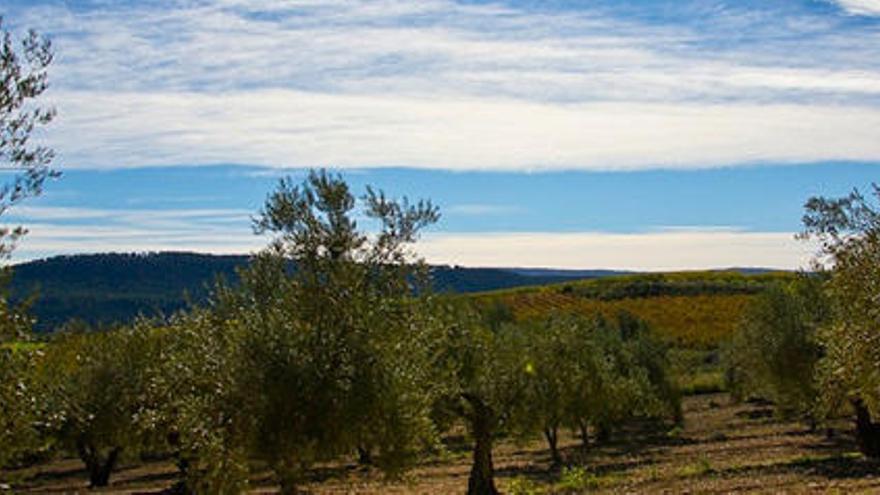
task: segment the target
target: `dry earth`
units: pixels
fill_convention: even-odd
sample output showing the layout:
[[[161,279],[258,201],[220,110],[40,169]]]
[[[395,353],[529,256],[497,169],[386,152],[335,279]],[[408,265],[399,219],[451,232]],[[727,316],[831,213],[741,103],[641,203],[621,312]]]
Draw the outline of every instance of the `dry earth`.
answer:
[[[607,445],[583,451],[573,438],[565,438],[562,443],[569,468],[552,471],[544,444],[538,440],[522,443],[504,442],[495,450],[499,489],[509,493],[716,493],[880,493],[880,464],[866,460],[857,454],[846,423],[839,424],[844,430],[829,438],[824,431],[810,433],[803,424],[775,420],[770,409],[760,404],[732,404],[724,393],[686,398],[685,402],[686,422],[684,428],[670,434],[628,431]],[[306,491],[316,494],[356,494],[403,493],[434,494],[462,493],[467,483],[469,452],[462,438],[450,438],[448,454],[424,462],[400,481],[386,482],[377,474],[351,464],[332,465],[315,470]],[[111,488],[89,492],[85,489],[86,476],[77,460],[64,460],[12,473],[3,473],[19,480],[12,488],[13,493],[159,493],[175,482],[174,467],[160,462],[125,466],[113,477]],[[269,478],[256,482],[254,493],[275,493]]]

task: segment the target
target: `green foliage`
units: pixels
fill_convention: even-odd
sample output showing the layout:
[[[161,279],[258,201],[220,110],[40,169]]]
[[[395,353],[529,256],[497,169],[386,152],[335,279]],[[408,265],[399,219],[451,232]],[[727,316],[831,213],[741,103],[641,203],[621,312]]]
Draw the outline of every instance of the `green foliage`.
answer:
[[[271,396],[256,417],[267,421],[258,428],[268,437],[279,428],[293,428],[284,445],[270,446],[258,441],[260,451],[282,480],[294,481],[300,470],[315,461],[359,448],[377,451],[376,463],[390,473],[396,473],[432,440],[434,432],[428,417],[432,400],[430,359],[438,341],[423,310],[429,306],[412,286],[426,282],[424,265],[413,262],[408,245],[416,241],[420,230],[440,219],[436,208],[429,202],[394,201],[369,187],[361,202],[366,216],[378,225],[378,234],[372,237],[360,230],[353,213],[358,201],[341,178],[323,172],[312,172],[304,183],[296,185],[286,178],[270,196],[255,222],[255,230],[276,236],[271,247],[246,277],[244,295],[252,304],[245,314],[251,331],[266,332],[256,339],[279,343],[272,348],[256,345],[255,367],[273,358],[280,368],[273,374],[261,368],[252,379],[270,389],[304,394],[297,411]]]
[[[783,415],[799,415],[816,419],[817,393],[816,368],[823,351],[817,336],[818,329],[829,320],[829,306],[822,292],[822,280],[817,276],[805,275],[788,285],[773,287],[758,296],[743,318],[725,353],[731,390],[740,397],[750,395],[763,397],[772,400]]]
[[[262,461],[274,471],[285,493],[293,493],[310,465],[364,448],[374,452],[375,465],[394,476],[436,439],[430,413],[436,389],[432,361],[442,342],[442,327],[435,324],[426,292],[412,290],[423,272],[422,265],[412,262],[406,245],[415,241],[419,230],[437,219],[436,209],[428,203],[395,202],[370,189],[363,199],[366,215],[379,223],[380,233],[372,238],[360,230],[352,215],[357,201],[340,178],[316,171],[301,185],[285,179],[270,196],[256,223],[256,230],[275,234],[273,244],[241,272],[239,286],[217,285],[210,307],[177,316],[168,327],[154,332],[159,355],[147,369],[147,399],[137,416],[141,430],[156,443],[165,439],[176,454],[190,490],[199,493],[237,493],[247,485],[250,461]]]
[[[617,477],[613,474],[604,475],[604,476],[594,473],[583,467],[568,467],[563,469],[559,480],[553,488],[552,493],[569,494],[578,494],[605,487]]]
[[[806,204],[807,211],[804,217],[805,237],[814,236],[822,242],[823,253],[832,266],[827,287],[832,307],[832,319],[819,333],[818,337],[825,350],[825,355],[820,364],[823,393],[827,407],[832,408],[847,400],[866,406],[874,418],[880,415],[880,334],[876,331],[880,323],[880,313],[878,283],[880,279],[880,208],[876,205],[880,196],[880,186],[873,185],[874,202],[856,190],[846,197],[834,199],[812,198]]]
[[[605,435],[616,425],[636,417],[662,418],[669,417],[680,420],[680,400],[678,390],[667,372],[668,364],[666,347],[654,338],[644,323],[623,314],[614,325],[601,318],[590,321],[576,318],[562,321],[568,328],[568,346],[572,354],[565,370],[565,380],[569,381],[565,398],[565,419],[563,424],[581,433],[582,439],[586,444],[588,428],[592,427],[601,436]],[[554,366],[566,366],[562,361],[544,368],[552,370]]]
[[[41,450],[43,446],[40,438],[38,424],[38,409],[41,399],[35,379],[35,368],[42,355],[42,346],[34,341],[32,333],[32,320],[28,313],[31,300],[14,306],[9,300],[7,290],[11,272],[8,268],[0,268],[0,467]]]
[[[518,476],[509,480],[506,485],[504,492],[510,495],[539,495],[545,493],[545,490],[537,483],[523,476]]]
[[[586,283],[571,283],[562,285],[560,291],[585,298],[608,301],[622,299],[669,296],[719,295],[752,294],[761,292],[778,274],[772,273],[753,275],[746,275],[735,272],[691,272],[683,273],[630,275],[600,279]]]
[[[681,418],[678,392],[667,372],[666,347],[653,338],[644,323],[623,314],[614,325],[597,318],[590,319],[576,316],[555,316],[543,322],[510,323],[506,321],[506,312],[491,307],[480,317],[464,311],[451,318],[447,360],[457,385],[449,403],[467,423],[474,442],[474,458],[469,485],[469,493],[493,493],[491,450],[494,437],[505,434],[530,435],[541,432],[547,439],[554,462],[562,462],[557,447],[559,428],[568,427],[585,432],[592,427],[608,430],[626,420],[634,418]]]
[[[0,468],[5,466],[41,449],[42,445],[38,427],[40,398],[34,378],[34,370],[38,361],[42,356],[42,350],[37,346],[25,346],[0,342]]]
[[[48,87],[48,68],[53,58],[52,48],[48,40],[31,31],[18,44],[4,25],[0,15],[0,168],[12,174],[11,179],[0,187],[0,215],[10,207],[26,198],[40,193],[46,179],[58,175],[49,167],[53,157],[52,150],[31,140],[33,133],[50,122],[55,114],[53,109],[40,106],[37,101]],[[0,373],[0,467],[22,455],[37,448],[39,441],[37,433],[37,409],[40,403],[33,371],[41,353],[40,349],[18,347],[16,343],[29,340],[33,323],[26,313],[30,300],[19,306],[10,303],[8,291],[10,273],[7,268],[0,268]],[[15,244],[27,231],[22,227],[5,227],[0,227],[0,261],[7,261]]]
[[[494,467],[492,459],[492,448],[495,437],[508,432],[529,405],[524,401],[530,362],[524,351],[529,334],[526,328],[506,322],[505,311],[491,311],[481,315],[468,306],[459,305],[446,307],[437,315],[445,331],[445,346],[437,361],[436,369],[445,371],[441,376],[445,383],[439,409],[454,413],[464,421],[473,440],[473,463],[468,485],[468,494],[497,494],[494,480]]]
[[[100,486],[107,483],[110,473],[123,449],[136,450],[140,444],[133,422],[140,409],[145,386],[145,370],[154,358],[150,334],[135,328],[109,332],[89,333],[72,332],[59,334],[45,349],[46,354],[37,371],[37,378],[42,395],[40,396],[43,426],[65,447],[77,452],[88,468],[93,486]]]
[[[251,420],[244,409],[253,393],[242,386],[238,358],[242,350],[241,330],[236,320],[224,318],[204,309],[176,316],[169,325],[151,330],[144,328],[151,340],[152,357],[144,370],[144,389],[142,401],[135,417],[135,423],[145,446],[153,450],[171,449],[187,485],[194,493],[238,493],[246,486],[247,472],[246,432]]]

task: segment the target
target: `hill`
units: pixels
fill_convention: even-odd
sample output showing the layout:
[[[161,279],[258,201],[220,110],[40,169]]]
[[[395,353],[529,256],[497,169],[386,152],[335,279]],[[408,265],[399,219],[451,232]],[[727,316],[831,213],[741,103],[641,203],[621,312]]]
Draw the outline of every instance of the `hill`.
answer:
[[[647,319],[669,335],[698,343],[713,342],[716,336],[728,333],[735,319],[750,297],[770,282],[786,275],[758,269],[735,269],[711,272],[690,272],[674,274],[637,274],[608,270],[577,270],[502,268],[472,268],[456,266],[431,266],[431,274],[435,290],[476,295],[478,301],[503,300],[511,305],[519,317],[531,317],[557,310],[591,314],[596,311],[612,316],[619,310],[626,310]],[[238,269],[247,265],[249,257],[242,255],[214,255],[178,252],[130,254],[99,254],[60,256],[15,265],[11,289],[13,299],[21,299],[35,292],[39,295],[32,311],[37,320],[37,331],[49,331],[74,318],[97,326],[130,321],[139,315],[149,316],[168,315],[207,298],[217,276],[235,284]]]
[[[545,286],[513,289],[477,294],[473,296],[481,305],[500,304],[509,307],[514,318],[519,320],[545,317],[553,312],[581,314],[589,317],[598,313],[612,319],[623,310],[648,321],[660,334],[673,343],[690,347],[712,347],[733,331],[743,311],[755,295],[772,284],[791,280],[794,275],[788,272],[746,271],[733,270],[628,275],[562,283]]]
[[[35,292],[39,294],[32,312],[36,316],[38,331],[49,331],[74,317],[92,324],[111,324],[130,321],[139,315],[151,316],[171,314],[187,306],[189,301],[196,303],[204,301],[214,280],[219,277],[234,283],[237,279],[236,269],[247,265],[249,257],[242,255],[213,255],[177,252],[133,254],[100,254],[59,256],[15,265],[11,290],[13,299],[21,299]],[[435,266],[430,269],[435,289],[444,292],[467,293],[555,283],[581,278],[615,274],[620,272],[607,271],[477,268]]]

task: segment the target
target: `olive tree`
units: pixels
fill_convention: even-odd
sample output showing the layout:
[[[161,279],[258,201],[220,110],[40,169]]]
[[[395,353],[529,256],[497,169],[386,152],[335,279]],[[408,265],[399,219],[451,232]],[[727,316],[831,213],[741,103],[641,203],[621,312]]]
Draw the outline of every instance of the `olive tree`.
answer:
[[[37,451],[40,445],[39,424],[39,393],[34,378],[34,369],[43,352],[38,344],[0,342],[0,468],[19,459],[19,457]]]
[[[27,197],[37,195],[41,192],[46,179],[58,175],[50,166],[54,156],[53,151],[44,145],[35,144],[34,134],[53,120],[55,113],[53,108],[38,105],[36,101],[48,87],[48,67],[53,59],[53,51],[49,40],[32,31],[16,43],[12,33],[3,26],[3,20],[0,16],[0,168],[15,172],[12,180],[0,187],[0,215],[6,212],[8,208]],[[4,227],[0,229],[0,258],[8,257],[15,243],[26,231],[21,227],[12,228]]]
[[[275,237],[270,247],[256,260],[234,307],[246,308],[241,315],[249,332],[246,356],[252,388],[261,391],[260,399],[254,402],[257,434],[253,449],[275,469],[285,492],[293,492],[305,469],[313,462],[357,450],[376,451],[376,463],[388,472],[398,472],[434,435],[429,419],[432,386],[430,359],[438,341],[433,335],[422,283],[426,272],[410,248],[423,228],[439,220],[438,209],[427,201],[411,203],[405,198],[398,202],[371,188],[358,199],[341,177],[322,171],[312,171],[300,185],[289,179],[282,180],[254,221],[255,231]],[[356,219],[358,206],[375,228],[372,233],[360,227]]]
[[[524,434],[540,430],[548,444],[553,465],[561,465],[562,459],[558,447],[558,433],[560,428],[568,424],[568,414],[571,410],[571,402],[578,394],[582,385],[580,371],[598,356],[591,353],[585,356],[577,352],[587,340],[579,342],[574,326],[569,324],[566,318],[554,316],[542,323],[529,325],[529,337],[525,351],[528,357],[526,382],[527,386],[526,393],[529,406],[525,413],[520,419],[520,428]]]
[[[40,360],[37,373],[40,390],[41,421],[44,429],[63,446],[76,452],[87,467],[91,487],[106,486],[124,448],[137,450],[139,443],[135,421],[145,387],[143,370],[151,357],[149,335],[134,329],[122,329],[105,332],[61,332],[45,348],[45,356]]]
[[[520,426],[526,403],[527,376],[531,365],[526,351],[527,347],[528,328],[508,321],[498,321],[489,313],[479,314],[476,310],[465,305],[452,305],[439,316],[444,322],[445,334],[445,346],[436,368],[443,370],[445,375],[442,401],[439,406],[462,419],[466,425],[473,443],[472,458],[467,493],[473,495],[489,495],[498,493],[494,480],[493,446],[496,439],[506,433],[516,432]]]
[[[295,493],[310,465],[359,450],[373,452],[375,464],[387,473],[396,475],[413,460],[414,455],[437,440],[429,414],[437,386],[432,360],[442,342],[442,327],[434,322],[430,298],[421,285],[424,268],[409,249],[421,229],[439,219],[437,209],[428,202],[395,201],[369,187],[363,197],[357,199],[340,176],[314,170],[302,184],[284,178],[253,222],[257,232],[274,236],[271,245],[253,258],[249,267],[241,271],[239,285],[217,284],[208,306],[177,315],[167,327],[154,330],[158,352],[146,372],[147,389],[138,414],[138,426],[153,443],[169,446],[184,476],[183,490],[198,493],[236,493],[246,488],[253,461],[272,469],[284,493]],[[361,229],[354,217],[361,212],[375,224],[375,232]]]
[[[773,401],[781,415],[807,418],[814,427],[820,413],[817,402],[818,396],[817,365],[824,351],[818,339],[818,331],[830,317],[820,277],[804,274],[788,285],[771,287],[757,296],[745,313],[724,353],[728,369],[729,385],[737,396],[754,395]]]
[[[48,68],[54,56],[48,40],[31,31],[23,39],[16,41],[10,31],[6,29],[0,15],[0,169],[14,173],[12,180],[0,186],[0,215],[6,212],[9,207],[27,197],[39,194],[46,179],[57,174],[49,167],[54,153],[47,147],[33,143],[33,134],[52,120],[55,114],[53,109],[39,105],[37,100],[48,87]],[[33,366],[40,353],[39,349],[22,343],[29,340],[32,323],[26,312],[26,306],[13,306],[9,301],[7,289],[11,272],[8,267],[1,267],[0,286],[4,289],[0,299],[0,426],[0,464],[31,447],[34,434],[34,406],[38,401],[32,380]],[[0,227],[0,261],[7,261],[16,242],[25,232],[24,227]]]
[[[600,317],[589,319],[575,316],[557,317],[550,324],[563,328],[567,342],[566,362],[552,361],[542,367],[549,372],[558,367],[564,367],[567,394],[565,398],[562,424],[578,432],[585,448],[589,442],[589,431],[593,430],[598,440],[607,440],[615,427],[628,420],[638,418],[672,419],[681,422],[681,410],[679,393],[668,373],[667,348],[654,337],[645,323],[623,312],[614,323]]]
[[[841,199],[811,198],[806,204],[804,237],[815,237],[823,244],[820,262],[830,265],[828,292],[832,307],[832,320],[819,331],[819,340],[826,352],[820,363],[823,396],[830,404],[849,401],[856,415],[856,429],[861,449],[867,456],[880,457],[880,426],[875,422],[880,413],[880,331],[880,307],[877,303],[880,296],[880,210],[876,202],[880,199],[880,187],[874,184],[872,192],[873,200],[856,190]]]
[[[143,329],[150,337],[150,356],[143,372],[144,384],[135,419],[143,447],[153,450],[169,449],[183,477],[177,488],[181,492],[234,494],[242,491],[247,485],[248,466],[246,444],[253,419],[245,408],[258,392],[244,387],[239,363],[244,339],[240,320],[209,309],[194,308],[187,312],[176,315],[165,325]]]

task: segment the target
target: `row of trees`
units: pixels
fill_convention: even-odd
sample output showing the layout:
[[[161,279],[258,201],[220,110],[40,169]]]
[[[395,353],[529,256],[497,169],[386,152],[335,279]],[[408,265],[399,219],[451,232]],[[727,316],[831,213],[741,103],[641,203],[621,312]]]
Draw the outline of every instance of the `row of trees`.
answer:
[[[822,245],[814,274],[803,276],[789,286],[772,289],[761,296],[743,321],[728,350],[729,374],[735,391],[742,395],[758,395],[774,400],[782,414],[804,417],[812,424],[848,411],[855,417],[857,439],[864,455],[880,458],[880,427],[875,418],[880,417],[880,287],[880,211],[876,203],[880,198],[880,187],[874,185],[873,200],[856,191],[841,199],[811,198],[806,205],[804,238],[817,238]]]
[[[495,494],[492,444],[499,436],[544,434],[554,462],[563,462],[558,445],[559,429],[572,428],[587,442],[591,433],[603,438],[628,418],[680,419],[679,397],[666,372],[666,350],[640,321],[623,315],[616,321],[562,315],[538,322],[514,322],[505,309],[479,310],[452,298],[431,295],[424,268],[409,249],[421,229],[437,220],[439,211],[429,202],[395,201],[371,189],[359,200],[338,176],[314,171],[301,185],[284,179],[255,220],[255,230],[275,236],[272,244],[241,273],[241,283],[234,287],[218,282],[209,306],[182,312],[163,325],[147,321],[106,332],[63,331],[46,344],[23,344],[22,332],[5,342],[2,357],[15,364],[1,368],[16,385],[2,392],[0,462],[61,448],[78,454],[87,467],[93,486],[105,485],[120,457],[162,453],[172,456],[182,472],[181,489],[197,493],[238,493],[257,470],[270,469],[285,493],[295,493],[313,464],[355,454],[394,477],[422,456],[442,449],[441,435],[455,424],[465,424],[473,439],[473,464],[468,486],[469,494]],[[375,221],[377,234],[367,235],[355,221],[355,211]]]

